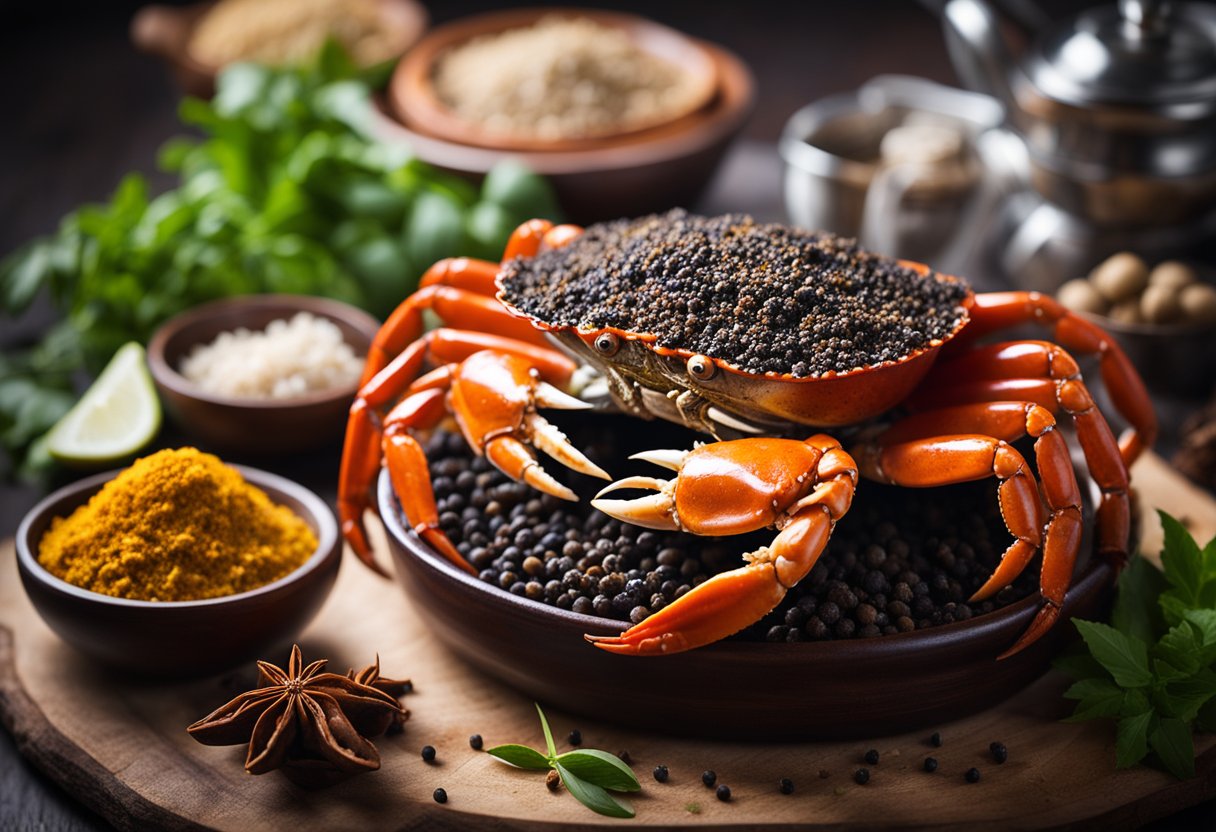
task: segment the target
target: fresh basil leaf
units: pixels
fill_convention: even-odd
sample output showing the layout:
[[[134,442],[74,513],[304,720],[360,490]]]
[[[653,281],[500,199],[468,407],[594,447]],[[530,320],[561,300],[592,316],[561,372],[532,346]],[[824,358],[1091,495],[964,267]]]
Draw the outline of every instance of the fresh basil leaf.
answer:
[[[1142,760],[1148,754],[1148,735],[1156,718],[1152,710],[1137,715],[1120,719],[1116,728],[1116,768],[1128,768]]]
[[[1169,626],[1174,626],[1184,620],[1185,613],[1192,607],[1186,601],[1168,591],[1159,596],[1158,603],[1162,610],[1164,618]]]
[[[1155,710],[1161,715],[1183,720],[1189,725],[1195,718],[1204,704],[1213,697],[1213,691],[1208,687],[1191,679],[1180,679],[1168,683],[1153,693],[1152,699]]]
[[[1184,620],[1165,634],[1154,648],[1154,653],[1188,675],[1193,673],[1200,668],[1199,656],[1200,644],[1197,634],[1197,628]]]
[[[1063,720],[1066,722],[1074,723],[1092,719],[1118,717],[1124,712],[1126,698],[1125,692],[1108,678],[1091,678],[1078,681],[1063,694],[1065,698],[1079,700],[1073,714]]]
[[[1184,620],[1196,627],[1200,643],[1202,647],[1216,646],[1216,609],[1208,608],[1187,610],[1183,615]]]
[[[1144,557],[1135,556],[1119,576],[1117,596],[1112,613],[1111,624],[1118,630],[1130,636],[1138,638],[1147,644],[1154,642],[1166,627],[1157,599],[1168,583],[1161,571]]]
[[[1146,644],[1138,639],[1126,636],[1108,625],[1080,620],[1073,621],[1095,658],[1111,673],[1116,683],[1131,688],[1149,685],[1152,681],[1152,675],[1149,669]]]
[[[1167,770],[1180,780],[1195,777],[1193,740],[1188,722],[1175,718],[1163,718],[1149,735],[1148,741],[1151,748]]]
[[[464,213],[461,206],[452,198],[432,191],[425,191],[416,197],[405,225],[404,242],[406,253],[412,261],[424,268],[461,249],[464,241]]]
[[[546,743],[548,753],[548,757],[551,761],[556,758],[556,750],[555,746],[548,722],[543,712],[538,703],[534,703],[540,719]]]
[[[557,756],[555,760],[582,780],[612,791],[639,791],[641,787],[631,768],[616,756],[598,749],[578,749]]]
[[[1193,607],[1198,600],[1202,579],[1202,570],[1203,560],[1199,547],[1183,525],[1166,512],[1158,510],[1164,532],[1164,545],[1161,556],[1165,576],[1174,589],[1177,596]]]
[[[510,764],[520,768],[535,770],[547,770],[551,767],[547,758],[539,752],[527,746],[516,744],[505,744],[488,749],[487,753]]]
[[[610,817],[631,818],[636,814],[629,805],[619,801],[602,788],[579,778],[561,763],[556,763],[555,767],[568,791],[584,805],[596,812]]]

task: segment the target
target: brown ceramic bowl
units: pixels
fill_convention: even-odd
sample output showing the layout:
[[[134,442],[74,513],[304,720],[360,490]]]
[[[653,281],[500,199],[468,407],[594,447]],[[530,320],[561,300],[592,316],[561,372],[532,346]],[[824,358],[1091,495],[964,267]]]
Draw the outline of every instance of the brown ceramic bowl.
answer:
[[[434,132],[434,120],[420,121],[408,114],[413,112],[409,90],[429,76],[417,67],[429,51],[425,38],[398,67],[383,106],[387,113],[376,125],[381,139],[406,143],[421,160],[452,173],[480,178],[507,155],[549,179],[569,220],[583,223],[660,211],[671,207],[692,205],[710,180],[730,143],[743,127],[754,104],[755,92],[752,74],[736,56],[718,46],[692,41],[715,64],[716,92],[702,108],[669,123],[612,138],[565,145],[553,144],[546,149],[510,150],[482,145],[467,135],[461,140]],[[543,12],[533,11],[487,16],[469,21],[502,20],[534,19]],[[432,34],[443,37],[443,29]]]
[[[130,38],[140,50],[160,57],[171,69],[180,87],[186,94],[207,97],[214,94],[216,76],[222,68],[195,58],[188,47],[198,22],[215,6],[216,2],[201,2],[183,6],[151,5],[141,8],[131,21]],[[415,0],[380,0],[379,7],[383,27],[392,33],[399,55],[416,42],[426,28],[429,19],[426,9]]]
[[[964,622],[877,638],[795,643],[724,642],[672,656],[637,658],[611,654],[586,644],[582,634],[614,635],[627,626],[622,622],[578,614],[512,594],[458,570],[403,527],[387,473],[381,473],[377,498],[399,577],[410,599],[441,641],[469,663],[532,697],[593,718],[640,728],[706,738],[764,740],[785,740],[870,737],[926,727],[982,710],[1016,693],[1046,670],[1053,656],[1076,635],[1064,620],[1028,649],[1000,662],[995,657],[1011,645],[1029,624],[1039,604],[1036,595]],[[1093,618],[1102,614],[1112,587],[1112,567],[1094,559],[1081,571],[1068,594],[1062,615]]]
[[[277,475],[236,465],[247,481],[267,493],[274,503],[286,506],[308,523],[319,540],[317,551],[298,569],[275,582],[241,594],[205,600],[174,602],[150,602],[117,598],[89,591],[60,580],[37,562],[38,544],[54,517],[65,517],[88,500],[119,472],[113,471],[86,478],[51,494],[32,509],[18,527],[16,544],[20,577],[30,601],[49,627],[74,648],[105,665],[141,675],[181,677],[204,675],[266,654],[297,636],[317,612],[334,585],[340,564],[341,547],[335,519],[327,504],[309,490]]]
[[[555,8],[551,9],[516,9],[473,16],[441,26],[428,33],[400,62],[389,85],[388,96],[401,120],[417,132],[452,142],[503,150],[556,152],[586,150],[609,147],[624,138],[655,130],[674,134],[684,129],[682,122],[710,104],[718,90],[718,63],[705,45],[666,26],[632,15],[591,9]],[[681,69],[691,81],[692,89],[685,105],[665,119],[626,130],[585,138],[545,139],[526,134],[490,131],[480,124],[463,119],[438,97],[433,82],[434,69],[445,53],[473,39],[531,25],[546,17],[580,18],[624,32],[632,44],[641,51]]]
[[[347,304],[330,299],[290,295],[252,295],[206,303],[169,319],[154,334],[146,350],[152,377],[171,417],[191,437],[210,448],[264,455],[291,453],[337,442],[342,435],[357,384],[286,400],[267,400],[226,397],[205,392],[181,375],[177,368],[193,347],[213,341],[221,333],[243,327],[254,330],[264,329],[269,323],[305,311],[334,322],[357,355],[364,356],[380,325],[372,316]]]

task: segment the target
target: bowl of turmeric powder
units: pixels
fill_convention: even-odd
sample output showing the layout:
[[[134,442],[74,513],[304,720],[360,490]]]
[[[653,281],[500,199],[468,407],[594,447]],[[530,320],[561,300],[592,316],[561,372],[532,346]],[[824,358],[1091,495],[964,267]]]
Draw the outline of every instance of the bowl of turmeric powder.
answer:
[[[65,642],[101,663],[140,675],[185,677],[207,674],[253,658],[294,639],[313,617],[332,589],[339,568],[341,548],[335,519],[328,505],[312,492],[282,477],[252,468],[227,465],[214,456],[192,448],[166,449],[137,460],[128,468],[83,479],[48,496],[23,519],[16,537],[19,573],[28,596],[41,617]]]

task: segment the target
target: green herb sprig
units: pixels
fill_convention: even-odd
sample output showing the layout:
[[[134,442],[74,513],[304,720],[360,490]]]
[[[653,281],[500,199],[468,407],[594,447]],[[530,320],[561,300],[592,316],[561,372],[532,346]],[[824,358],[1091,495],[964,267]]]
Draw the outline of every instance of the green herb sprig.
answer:
[[[139,172],[124,177],[107,203],[82,206],[63,219],[56,233],[33,241],[0,260],[0,318],[20,316],[41,292],[50,297],[63,319],[33,352],[5,354],[0,373],[0,473],[6,453],[14,468],[37,458],[35,441],[73,404],[71,373],[100,371],[119,346],[134,339],[145,344],[152,331],[171,315],[211,299],[260,292],[322,295],[354,303],[383,318],[414,289],[421,273],[439,258],[462,255],[497,259],[513,227],[532,217],[557,218],[557,208],[549,183],[510,160],[495,166],[480,187],[424,164],[402,145],[382,141],[376,131],[371,85],[338,46],[330,43],[309,66],[276,69],[244,63],[230,66],[218,77],[216,96],[209,102],[187,98],[180,106],[181,122],[196,129],[198,136],[171,140],[160,150],[159,165],[179,178],[177,186],[156,196]]]
[[[562,782],[571,795],[593,811],[610,817],[631,818],[636,814],[630,805],[614,797],[610,792],[638,792],[641,787],[631,768],[615,755],[596,749],[577,749],[557,755],[551,732],[545,716],[538,703],[537,708],[546,743],[547,754],[520,744],[507,744],[488,749],[487,753],[516,767],[541,771],[556,770]]]
[[[1126,769],[1147,757],[1182,780],[1195,776],[1192,730],[1216,732],[1216,537],[1202,549],[1180,523],[1166,512],[1159,512],[1165,533],[1161,571],[1143,558],[1134,558],[1120,577],[1111,624],[1074,620],[1087,648],[1057,660],[1056,667],[1078,679],[1063,695],[1078,702],[1070,722],[1101,718],[1116,720],[1116,767]]]

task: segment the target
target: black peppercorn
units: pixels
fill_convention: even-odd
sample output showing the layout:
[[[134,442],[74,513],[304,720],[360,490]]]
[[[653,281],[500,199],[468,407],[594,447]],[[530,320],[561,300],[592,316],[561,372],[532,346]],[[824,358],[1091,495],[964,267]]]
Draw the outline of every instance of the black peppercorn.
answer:
[[[728,785],[722,784],[717,786],[716,793],[717,799],[724,802],[728,802],[731,797],[731,791]]]
[[[667,765],[657,765],[653,771],[653,776],[656,781],[662,783],[667,782],[669,775],[669,770]]]
[[[943,743],[942,737],[940,732],[934,732],[930,738],[930,743],[935,747],[941,747]]]
[[[855,782],[861,785],[867,784],[870,778],[870,771],[866,768],[860,768],[855,771],[854,776]]]
[[[631,764],[632,760],[631,756],[627,750],[622,750],[617,753],[617,758],[627,765]]]
[[[442,804],[446,803],[448,798],[445,788],[440,787],[435,789],[433,793],[433,798],[435,802]]]
[[[998,742],[992,742],[989,747],[991,755],[996,763],[1001,764],[1006,762],[1008,758],[1008,754],[1006,746],[1002,743]]]
[[[925,757],[923,765],[924,771],[931,773],[936,771],[938,767],[938,762],[936,758],[932,757]]]
[[[794,790],[794,786],[793,781],[789,778],[781,778],[779,782],[779,791],[783,794],[791,794]]]
[[[870,749],[865,752],[864,760],[867,764],[874,765],[878,764],[880,757],[879,752],[875,749]]]
[[[483,737],[479,734],[472,734],[469,738],[469,744],[472,749],[477,750],[481,750],[483,747]]]
[[[578,728],[571,730],[567,738],[570,745],[579,746],[582,742],[581,732]]]
[[[716,781],[716,773],[711,770],[705,770],[701,776],[702,781],[706,787],[713,787]]]
[[[424,761],[429,763],[434,761],[436,758],[436,749],[430,745],[424,745],[421,750],[421,756]]]
[[[973,767],[967,770],[965,774],[965,778],[968,783],[975,783],[979,782],[981,775],[979,770]]]

